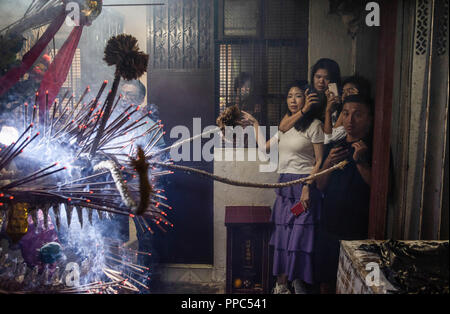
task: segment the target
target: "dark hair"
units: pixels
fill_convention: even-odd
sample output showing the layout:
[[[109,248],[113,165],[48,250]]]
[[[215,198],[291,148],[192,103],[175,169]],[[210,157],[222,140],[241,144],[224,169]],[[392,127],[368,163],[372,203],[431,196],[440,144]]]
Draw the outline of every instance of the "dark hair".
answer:
[[[314,119],[320,119],[321,113],[322,112],[320,104],[313,104],[308,112],[298,120],[296,122],[293,127],[298,131],[303,132],[309,128]],[[287,85],[287,89],[286,96],[292,87],[297,87],[304,92],[309,87],[306,80],[297,80]],[[290,117],[293,114],[287,109],[287,113]]]
[[[326,58],[321,58],[314,64],[311,70],[310,85],[310,92],[317,92],[314,86],[314,77],[316,73],[319,69],[324,69],[328,71],[328,77],[331,83],[336,83],[339,91],[341,88],[341,75],[339,66],[336,61]],[[318,93],[319,102],[318,106],[321,111],[318,118],[324,123],[325,117],[325,112],[327,101],[326,97],[324,93]]]
[[[347,84],[353,84],[358,90],[358,94],[362,95],[365,98],[370,98],[371,96],[371,87],[370,83],[366,78],[356,75],[345,78],[342,83],[342,88]]]
[[[344,105],[351,102],[354,103],[359,103],[365,105],[368,110],[371,117],[374,117],[374,112],[373,103],[370,97],[362,95],[363,94],[358,94],[354,95],[350,95],[344,98],[343,102],[343,106]]]
[[[325,69],[328,71],[328,75],[330,82],[338,84],[337,85],[339,89],[341,86],[341,75],[340,68],[337,62],[331,59],[325,58],[321,58],[314,64],[311,70],[310,84],[314,87],[314,76],[316,72],[320,69]]]
[[[303,91],[307,91],[306,90],[308,87],[308,82],[305,80],[295,80],[286,85],[285,91],[285,95],[287,95],[292,87],[297,87]]]
[[[370,151],[372,146],[373,141],[373,137],[374,115],[374,108],[372,99],[370,97],[364,96],[360,94],[355,94],[357,95],[350,95],[344,98],[343,103],[343,107],[346,103],[350,103],[350,102],[363,104],[368,109],[370,117],[371,117],[372,121],[372,127],[371,127],[366,135],[363,140],[369,147]],[[369,153],[369,161],[371,164],[371,153]]]
[[[242,72],[235,78],[234,83],[234,90],[241,88],[247,81],[250,81],[252,84],[252,77],[249,73],[245,72]]]

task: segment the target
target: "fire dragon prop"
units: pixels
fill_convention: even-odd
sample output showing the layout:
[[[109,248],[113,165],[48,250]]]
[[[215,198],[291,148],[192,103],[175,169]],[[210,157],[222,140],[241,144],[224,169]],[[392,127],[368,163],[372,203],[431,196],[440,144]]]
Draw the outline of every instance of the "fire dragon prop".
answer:
[[[91,226],[95,210],[99,219],[119,215],[133,218],[137,228],[144,232],[154,233],[151,223],[165,232],[165,227],[174,227],[167,218],[166,210],[172,208],[160,200],[167,200],[156,186],[158,177],[173,172],[159,170],[155,167],[149,167],[148,158],[163,162],[162,155],[151,157],[163,135],[161,121],[153,122],[150,118],[150,113],[135,105],[121,106],[121,95],[115,97],[121,77],[129,80],[138,78],[146,71],[148,56],[140,52],[135,39],[128,35],[118,35],[109,41],[105,50],[105,59],[109,65],[116,65],[116,71],[113,86],[103,105],[100,100],[108,84],[105,80],[95,98],[86,104],[82,102],[91,89],[87,87],[78,101],[72,106],[73,96],[64,95],[61,100],[48,104],[48,94],[44,95],[46,112],[38,112],[37,95],[35,105],[24,104],[22,110],[23,120],[1,127],[0,138],[0,229],[5,230],[13,245],[30,233],[47,232],[55,225],[57,229],[62,228],[61,217],[65,215],[70,228],[73,210],[77,211],[79,226],[83,229],[87,228],[83,218],[86,213]],[[67,289],[59,278],[60,270],[40,268],[27,271],[26,266],[8,258],[8,253],[2,254],[0,244],[0,259],[6,259],[0,265],[1,283],[11,283],[14,291],[23,291],[25,281],[29,291],[68,293],[92,292],[97,293],[117,293],[124,289],[130,292],[139,292],[136,286],[146,286],[135,277],[146,277],[148,269],[124,257],[124,249],[118,242],[113,245],[101,245],[102,267],[101,272],[110,282],[87,282],[85,286],[78,286]],[[130,256],[152,253],[133,251]],[[113,112],[119,113],[115,119],[110,119]],[[140,140],[147,144],[141,146],[137,145]],[[33,226],[30,231],[29,215]],[[36,287],[28,286],[34,282]],[[10,273],[13,278],[6,278]],[[136,274],[130,275],[133,270]]]
[[[105,60],[117,66],[116,75],[112,89],[107,97],[106,102],[102,105],[99,100],[108,82],[104,82],[96,96],[89,104],[81,104],[85,96],[89,91],[89,86],[75,105],[70,109],[70,99],[64,104],[55,101],[50,111],[44,113],[44,124],[37,127],[37,109],[36,104],[28,113],[28,104],[24,105],[23,115],[24,129],[18,138],[0,152],[0,170],[6,169],[14,159],[22,156],[27,157],[26,149],[38,154],[53,149],[63,150],[70,156],[69,160],[72,171],[91,172],[88,176],[81,176],[65,183],[59,173],[68,171],[68,167],[55,162],[20,178],[15,177],[8,183],[0,186],[1,207],[10,207],[16,203],[29,203],[38,208],[29,210],[43,209],[44,213],[62,203],[67,208],[83,208],[123,215],[144,215],[152,217],[155,223],[163,222],[169,224],[159,207],[161,203],[156,200],[159,195],[151,186],[146,175],[148,166],[144,161],[151,156],[151,151],[163,136],[160,120],[147,127],[145,131],[130,138],[129,133],[148,125],[149,112],[142,112],[138,106],[130,105],[113,121],[109,120],[112,110],[116,108],[122,97],[115,97],[120,79],[124,77],[128,80],[137,78],[143,74],[146,69],[148,56],[139,52],[135,39],[127,35],[120,35],[111,39],[105,50]],[[134,147],[134,142],[138,139],[152,135],[145,148]],[[133,194],[143,195],[141,200],[137,205],[132,198]],[[141,178],[138,188],[131,179]],[[154,177],[171,173],[157,171]],[[111,50],[115,51],[115,60],[111,61]],[[104,188],[111,185],[115,185],[113,191]],[[139,158],[129,160],[136,152]],[[121,202],[116,202],[117,196],[122,196]],[[107,169],[107,171],[92,173],[101,169]],[[113,181],[107,181],[111,174]],[[129,62],[124,67],[122,62]]]

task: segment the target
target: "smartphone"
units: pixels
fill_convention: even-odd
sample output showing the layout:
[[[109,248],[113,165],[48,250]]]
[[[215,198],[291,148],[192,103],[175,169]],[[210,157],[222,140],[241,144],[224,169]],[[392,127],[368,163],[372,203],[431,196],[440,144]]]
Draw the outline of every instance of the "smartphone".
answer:
[[[291,209],[291,211],[295,216],[299,216],[301,213],[305,212],[305,210],[302,204],[300,203],[302,202],[298,202],[298,203],[294,205]]]
[[[329,91],[333,93],[334,96],[338,96],[339,95],[338,93],[337,84],[335,83],[329,83],[328,86]]]

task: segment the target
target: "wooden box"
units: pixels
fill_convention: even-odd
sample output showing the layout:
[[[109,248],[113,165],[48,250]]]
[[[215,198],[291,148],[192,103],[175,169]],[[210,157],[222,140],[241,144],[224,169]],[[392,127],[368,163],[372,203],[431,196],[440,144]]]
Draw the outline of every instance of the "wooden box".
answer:
[[[271,258],[269,243],[271,229],[270,220],[271,211],[270,207],[262,206],[227,206],[225,210],[225,224],[227,228],[227,246],[226,293],[240,293],[247,294],[270,293],[271,281]]]

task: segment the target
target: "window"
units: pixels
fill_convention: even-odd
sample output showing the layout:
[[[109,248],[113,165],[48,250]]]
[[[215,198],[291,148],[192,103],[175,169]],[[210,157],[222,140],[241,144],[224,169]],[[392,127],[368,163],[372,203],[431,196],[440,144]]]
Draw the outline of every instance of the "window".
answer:
[[[262,125],[278,125],[284,111],[286,87],[288,83],[296,79],[307,79],[307,61],[308,52],[307,41],[309,1],[289,0],[250,0],[246,1],[224,0],[218,2],[218,29],[216,35],[216,57],[219,69],[216,75],[216,103],[220,114],[226,107],[237,104],[254,115]],[[238,85],[243,85],[247,79],[250,96],[242,92],[245,88],[240,90]]]
[[[80,93],[81,87],[82,89],[81,82],[81,66],[80,53],[80,49],[76,49],[72,63],[71,67],[68,74],[65,82],[63,83],[62,88],[67,88],[68,90],[73,92],[74,96],[71,106],[72,105],[73,107],[74,103],[73,102],[77,100],[81,96]]]
[[[252,37],[257,36],[258,27],[259,11],[258,0],[248,0],[244,1],[240,0],[225,0],[224,5],[224,35],[229,36],[250,36]]]
[[[68,102],[72,94],[75,96],[71,99],[70,106],[73,107],[81,95],[82,90],[81,81],[81,61],[80,50],[81,49],[77,48],[74,55],[71,66],[65,81],[61,87],[60,96],[61,97],[68,91],[67,95],[65,99],[59,99],[59,101],[65,104]],[[58,53],[58,49],[54,49],[50,55],[53,63],[53,60]]]

